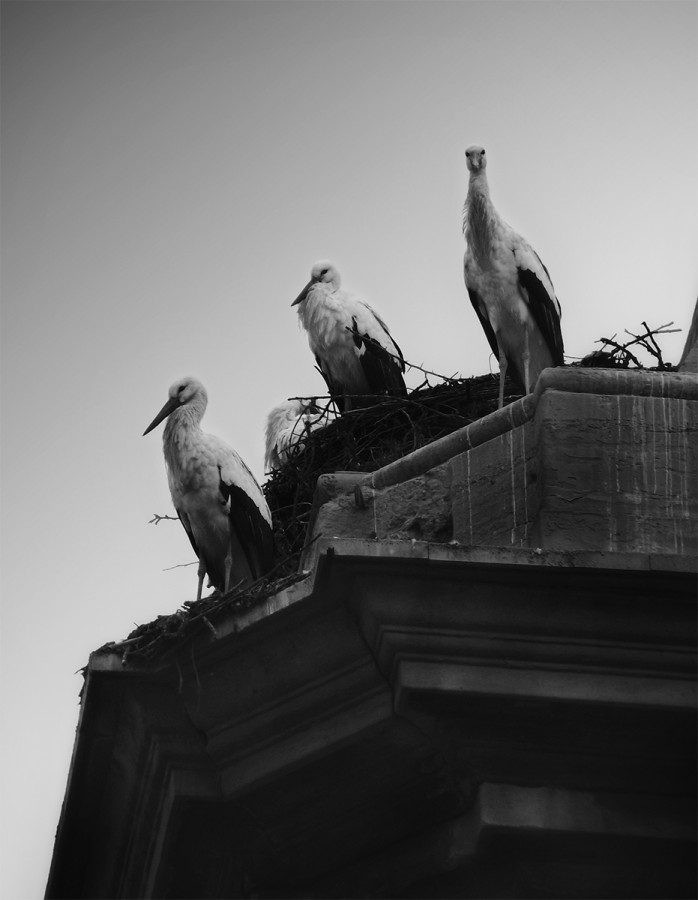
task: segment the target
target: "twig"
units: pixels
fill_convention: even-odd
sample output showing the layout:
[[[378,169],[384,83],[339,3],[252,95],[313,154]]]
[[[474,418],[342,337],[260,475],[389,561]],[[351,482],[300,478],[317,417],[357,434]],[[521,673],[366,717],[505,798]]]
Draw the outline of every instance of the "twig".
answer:
[[[179,521],[179,517],[174,517],[167,515],[163,515],[153,514],[153,519],[149,520],[148,524],[153,524],[157,525],[160,521],[165,520]]]
[[[625,345],[626,347],[631,345],[636,342],[659,362],[659,368],[665,369],[668,365],[663,361],[661,349],[655,339],[655,335],[679,332],[682,329],[672,329],[668,327],[673,325],[673,321],[666,324],[655,329],[651,329],[644,320],[641,324],[645,327],[645,333],[641,335],[636,335],[625,328],[626,334],[630,335],[634,340]]]
[[[626,328],[624,332],[633,339],[622,343],[616,340],[616,333],[610,338],[603,337],[594,342],[602,345],[602,349],[595,351],[582,359],[580,364],[590,366],[615,367],[628,368],[631,362],[638,368],[643,368],[642,363],[628,348],[638,345],[658,362],[656,368],[660,370],[674,369],[672,365],[663,360],[662,351],[655,336],[678,332],[682,329],[670,328],[674,323],[670,322],[653,329],[649,327],[646,321],[641,321],[645,331],[641,334],[635,334]]]

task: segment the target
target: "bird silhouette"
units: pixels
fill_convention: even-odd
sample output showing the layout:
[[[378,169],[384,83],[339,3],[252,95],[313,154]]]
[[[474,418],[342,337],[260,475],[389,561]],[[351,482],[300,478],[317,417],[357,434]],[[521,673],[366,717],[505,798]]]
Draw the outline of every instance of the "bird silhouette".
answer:
[[[169,487],[174,506],[199,560],[197,600],[201,598],[203,579],[207,574],[211,586],[225,593],[234,585],[249,583],[267,573],[273,564],[274,548],[271,514],[260,487],[239,455],[220,438],[202,431],[200,425],[208,400],[204,386],[195,378],[185,376],[170,386],[168,400],[145,431],[144,436],[167,418],[163,436],[163,447]]]
[[[548,270],[528,242],[501,218],[491,201],[486,173],[487,159],[483,147],[471,146],[465,151],[467,166],[470,173],[468,191],[463,212],[463,230],[467,246],[464,259],[464,277],[470,299],[500,366],[499,407],[503,407],[504,383],[507,371],[523,393],[529,394],[543,369],[564,364],[564,350],[560,323],[561,311]]]
[[[343,412],[357,406],[370,404],[375,399],[361,400],[360,396],[385,394],[405,396],[406,392],[403,376],[405,365],[402,352],[392,337],[384,321],[364,300],[341,288],[340,276],[336,268],[328,261],[320,261],[312,267],[311,278],[292,305],[298,307],[299,320],[307,332],[310,348],[338,409]]]

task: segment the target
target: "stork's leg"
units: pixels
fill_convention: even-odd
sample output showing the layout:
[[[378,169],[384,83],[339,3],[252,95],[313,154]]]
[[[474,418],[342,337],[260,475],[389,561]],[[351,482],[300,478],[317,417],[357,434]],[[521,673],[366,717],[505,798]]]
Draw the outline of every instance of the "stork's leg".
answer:
[[[198,577],[197,602],[201,600],[202,594],[203,582],[206,572],[204,563],[200,558],[198,569]]]
[[[230,589],[232,566],[232,555],[229,549],[229,552],[224,561],[225,565],[225,578],[224,593],[228,593]]]
[[[522,356],[524,373],[525,394],[527,395],[531,393],[530,374],[530,358],[529,335],[529,330],[528,323],[524,322],[523,326],[524,334],[524,348]]]
[[[499,356],[500,374],[499,391],[498,408],[503,408],[504,392],[504,387],[508,363],[506,355],[501,345],[498,340]]]
[[[228,519],[229,525],[229,537],[228,550],[224,561],[225,569],[225,574],[224,593],[226,593],[230,590],[231,584],[232,565],[233,559],[233,539],[234,537],[232,521],[229,515]]]

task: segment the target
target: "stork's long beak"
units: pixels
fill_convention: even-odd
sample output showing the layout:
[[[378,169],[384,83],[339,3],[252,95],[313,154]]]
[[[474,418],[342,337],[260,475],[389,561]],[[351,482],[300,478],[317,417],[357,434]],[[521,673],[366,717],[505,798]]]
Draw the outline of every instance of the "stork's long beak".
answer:
[[[293,301],[292,306],[297,305],[306,299],[307,294],[314,285],[316,283],[316,279],[312,278],[306,285],[296,299]]]
[[[143,437],[151,431],[174,411],[175,409],[179,407],[179,400],[175,397],[171,397],[165,404],[144,432]]]

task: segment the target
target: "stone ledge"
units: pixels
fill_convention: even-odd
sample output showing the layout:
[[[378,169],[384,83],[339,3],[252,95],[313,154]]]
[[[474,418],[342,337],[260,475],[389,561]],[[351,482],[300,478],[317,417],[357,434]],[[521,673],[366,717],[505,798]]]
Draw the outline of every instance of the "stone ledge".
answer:
[[[548,368],[542,372],[533,393],[405,456],[370,474],[356,473],[338,473],[322,476],[318,481],[320,495],[329,498],[336,495],[336,491],[352,488],[356,483],[380,489],[425,473],[456,455],[476,447],[533,419],[540,398],[545,391],[552,390],[573,393],[607,395],[621,395],[670,399],[698,400],[698,379],[690,373],[666,373],[641,370],[611,370],[569,368]]]

